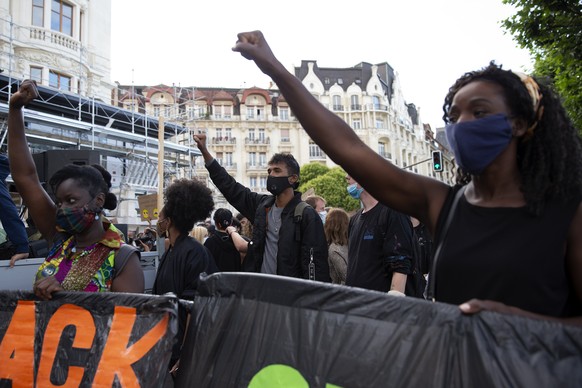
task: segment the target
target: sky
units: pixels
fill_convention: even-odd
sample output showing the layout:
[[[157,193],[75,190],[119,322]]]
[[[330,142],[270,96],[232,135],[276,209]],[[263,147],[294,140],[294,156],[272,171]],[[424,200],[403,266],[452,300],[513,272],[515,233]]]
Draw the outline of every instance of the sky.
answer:
[[[430,124],[433,130],[444,125],[442,118],[442,104],[449,87],[465,72],[482,68],[492,60],[508,69],[529,72],[533,67],[529,52],[519,48],[509,33],[504,33],[500,21],[514,14],[515,10],[498,0],[358,0],[353,1],[323,0],[296,0],[283,2],[275,0],[255,0],[248,2],[229,0],[213,1],[169,0],[112,0],[112,26],[111,79],[125,85],[154,85],[161,84],[181,86],[240,88],[254,86],[268,88],[270,79],[251,62],[231,50],[239,32],[261,30],[277,58],[290,72],[304,60],[316,60],[319,67],[350,67],[362,62],[377,63],[388,62],[399,75],[402,92],[407,103],[413,103],[419,108],[422,122]]]

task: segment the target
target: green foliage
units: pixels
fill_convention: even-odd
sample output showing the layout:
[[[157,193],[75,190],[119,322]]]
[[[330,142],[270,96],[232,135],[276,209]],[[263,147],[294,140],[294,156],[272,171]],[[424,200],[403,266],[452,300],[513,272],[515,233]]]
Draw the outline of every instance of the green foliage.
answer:
[[[312,188],[314,189],[315,193],[325,199],[328,207],[339,207],[349,212],[360,207],[359,201],[355,200],[349,196],[346,189],[347,185],[345,179],[346,173],[340,167],[335,167],[331,169],[318,163],[311,163],[302,167],[301,171],[302,183],[298,190],[303,193]],[[304,180],[304,171],[308,171],[312,179],[308,180]],[[314,164],[325,168],[325,173],[313,174],[316,171],[324,171],[319,167],[314,167]]]
[[[564,105],[575,125],[578,129],[582,129],[582,3],[578,0],[503,0],[503,3],[512,5],[517,9],[516,14],[503,21],[502,25],[512,34],[520,46],[529,50],[534,58],[534,74],[538,77],[543,76],[551,79],[556,90],[562,98]]]
[[[302,166],[300,170],[301,182],[305,183],[315,178],[325,174],[330,170],[328,167],[320,163],[313,162]]]

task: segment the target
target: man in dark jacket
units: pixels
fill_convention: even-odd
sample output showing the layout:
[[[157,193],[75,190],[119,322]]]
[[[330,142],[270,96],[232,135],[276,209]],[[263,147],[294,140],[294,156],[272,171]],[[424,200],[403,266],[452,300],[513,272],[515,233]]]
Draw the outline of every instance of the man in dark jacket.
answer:
[[[299,165],[291,154],[275,154],[268,164],[267,190],[273,195],[255,193],[239,183],[215,160],[206,147],[206,134],[198,134],[193,136],[204,158],[206,167],[214,184],[221,192],[229,203],[253,223],[253,237],[249,245],[249,251],[243,264],[243,270],[308,279],[310,278],[310,262],[315,266],[314,280],[331,282],[327,257],[328,250],[322,222],[315,210],[308,206],[303,210],[300,225],[296,224],[294,215],[295,207],[301,202],[301,193],[294,191],[299,181]]]

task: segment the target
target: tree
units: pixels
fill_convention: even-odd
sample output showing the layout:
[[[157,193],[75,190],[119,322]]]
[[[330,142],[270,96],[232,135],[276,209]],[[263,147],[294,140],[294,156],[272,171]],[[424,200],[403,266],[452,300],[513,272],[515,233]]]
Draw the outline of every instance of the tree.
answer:
[[[330,169],[330,168],[320,163],[312,162],[301,167],[300,172],[301,178],[301,182],[304,183],[308,182],[313,179],[317,177],[321,176],[327,173]]]
[[[359,202],[348,195],[346,188],[347,186],[345,178],[346,174],[344,170],[339,167],[335,167],[331,169],[318,163],[311,163],[301,168],[302,183],[298,190],[303,193],[312,188],[314,189],[315,193],[325,199],[328,207],[338,207],[342,208],[348,212],[359,208]],[[311,174],[316,171],[324,171],[319,167],[314,166],[317,165],[324,167],[326,171],[322,174]],[[310,175],[313,178],[307,181],[303,178]]]
[[[501,23],[512,34],[520,46],[529,50],[534,58],[534,75],[539,76],[550,78],[557,92],[561,95],[564,105],[576,127],[582,131],[582,3],[578,0],[503,0],[503,3],[513,5],[517,10],[516,14]]]

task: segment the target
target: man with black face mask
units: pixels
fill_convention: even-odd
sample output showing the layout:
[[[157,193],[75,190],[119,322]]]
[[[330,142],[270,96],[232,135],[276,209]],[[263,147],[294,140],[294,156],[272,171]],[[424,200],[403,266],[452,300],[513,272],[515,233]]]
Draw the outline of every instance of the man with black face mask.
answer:
[[[299,186],[299,166],[292,154],[275,154],[268,163],[267,189],[272,195],[256,193],[239,183],[215,160],[206,147],[206,135],[201,133],[193,136],[203,156],[212,181],[230,204],[253,223],[253,237],[243,264],[243,270],[330,282],[331,281],[327,257],[328,250],[321,218],[312,207],[306,206],[299,217],[295,218],[295,208],[301,202],[301,193],[293,190]]]

